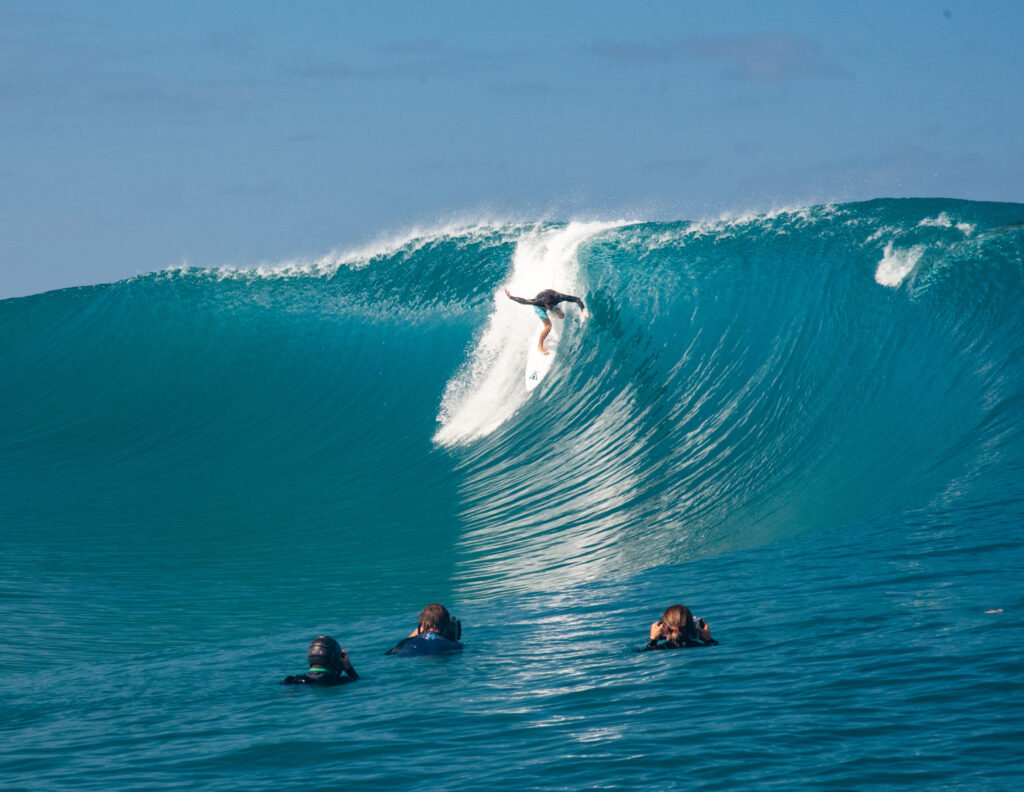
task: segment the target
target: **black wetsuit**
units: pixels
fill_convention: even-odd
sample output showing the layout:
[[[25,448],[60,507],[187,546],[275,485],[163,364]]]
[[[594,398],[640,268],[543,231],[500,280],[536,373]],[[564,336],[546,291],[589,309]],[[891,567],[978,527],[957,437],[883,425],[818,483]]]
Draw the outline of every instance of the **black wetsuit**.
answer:
[[[358,677],[354,670],[349,672],[341,671],[331,671],[316,669],[311,669],[306,674],[289,676],[282,680],[281,684],[300,684],[320,686],[333,686],[345,684],[355,681]]]
[[[664,640],[660,642],[656,640],[651,641],[644,647],[644,651],[664,650],[673,649],[697,647],[717,645],[717,641],[713,639],[706,641],[702,641],[698,638],[688,638],[677,641]]]
[[[651,639],[643,650],[663,650],[696,647],[718,645],[717,641],[709,637],[706,641],[701,638],[696,626],[691,632],[687,633],[679,632],[674,638],[668,639]],[[699,622],[703,627],[703,619]]]
[[[547,310],[555,307],[562,302],[569,301],[576,303],[581,310],[585,310],[585,306],[582,300],[575,296],[562,293],[549,289],[540,292],[532,299],[510,296],[511,299],[522,304],[532,305]]]

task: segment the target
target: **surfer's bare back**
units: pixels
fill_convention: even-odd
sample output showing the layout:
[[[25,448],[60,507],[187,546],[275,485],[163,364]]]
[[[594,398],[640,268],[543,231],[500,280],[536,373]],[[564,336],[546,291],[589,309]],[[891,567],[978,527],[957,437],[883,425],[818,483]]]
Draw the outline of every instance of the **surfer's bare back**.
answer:
[[[564,318],[564,311],[557,307],[561,302],[575,302],[586,316],[586,309],[584,303],[579,297],[558,292],[551,289],[547,289],[540,292],[532,299],[513,296],[507,288],[504,288],[505,293],[510,299],[519,303],[533,306],[535,311],[544,324],[538,343],[538,350],[546,355],[550,354],[543,346],[545,339],[551,330],[552,324],[547,314],[550,312],[559,318]]]

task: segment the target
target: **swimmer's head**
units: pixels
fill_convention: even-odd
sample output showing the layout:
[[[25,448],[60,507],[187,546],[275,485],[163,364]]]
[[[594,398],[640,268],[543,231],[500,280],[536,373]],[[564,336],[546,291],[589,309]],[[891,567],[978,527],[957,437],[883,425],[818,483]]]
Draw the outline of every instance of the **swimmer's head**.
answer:
[[[694,620],[692,614],[688,608],[680,604],[674,604],[665,609],[662,616],[662,622],[665,628],[671,633],[681,631],[684,636],[692,634],[695,631],[694,626]]]
[[[449,612],[443,605],[436,603],[428,604],[420,613],[418,627],[420,632],[434,632],[442,635],[448,630],[451,623],[451,617]]]
[[[312,641],[307,652],[307,661],[310,667],[320,667],[330,671],[338,671],[342,669],[343,650],[336,640],[329,636],[319,636]]]

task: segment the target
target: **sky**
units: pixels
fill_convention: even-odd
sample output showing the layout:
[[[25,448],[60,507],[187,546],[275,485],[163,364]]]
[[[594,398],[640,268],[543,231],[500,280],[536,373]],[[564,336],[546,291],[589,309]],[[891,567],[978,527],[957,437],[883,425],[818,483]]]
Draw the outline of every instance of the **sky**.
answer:
[[[113,280],[176,266],[253,266],[310,259],[453,223],[589,219],[694,220],[880,197],[935,197],[1024,203],[1024,4],[1018,0],[902,0],[558,2],[332,2],[249,0],[96,3],[0,0],[0,299]]]

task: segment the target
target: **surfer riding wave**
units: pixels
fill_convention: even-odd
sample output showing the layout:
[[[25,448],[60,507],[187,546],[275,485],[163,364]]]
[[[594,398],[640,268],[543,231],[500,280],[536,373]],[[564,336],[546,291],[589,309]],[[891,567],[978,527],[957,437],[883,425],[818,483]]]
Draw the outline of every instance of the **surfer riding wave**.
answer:
[[[545,325],[538,340],[538,350],[545,355],[550,354],[544,347],[544,341],[552,329],[552,323],[548,316],[549,312],[561,319],[565,316],[564,311],[556,306],[563,302],[575,302],[586,317],[586,310],[584,302],[578,297],[562,293],[551,289],[547,289],[540,292],[532,299],[514,296],[510,293],[509,288],[504,288],[505,294],[512,300],[519,303],[533,306],[535,311]]]

